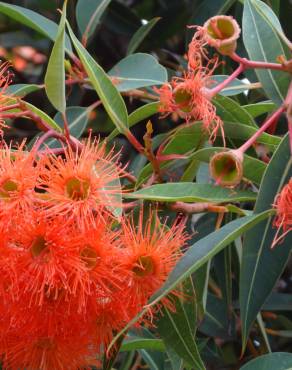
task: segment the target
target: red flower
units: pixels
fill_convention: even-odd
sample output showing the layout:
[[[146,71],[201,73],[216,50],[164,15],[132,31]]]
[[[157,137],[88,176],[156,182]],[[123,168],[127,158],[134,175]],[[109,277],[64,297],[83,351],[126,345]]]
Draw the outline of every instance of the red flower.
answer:
[[[76,230],[76,239],[77,255],[79,256],[83,269],[78,270],[77,274],[72,274],[73,284],[73,290],[78,300],[77,305],[78,309],[85,312],[89,305],[93,311],[100,312],[100,302],[112,301],[114,295],[117,295],[120,290],[124,289],[123,282],[126,272],[122,265],[121,260],[122,254],[119,248],[118,234],[110,229],[111,221],[107,216],[106,223],[102,221],[97,221],[94,227],[82,231]]]
[[[278,229],[275,236],[272,246],[273,247],[287,235],[292,229],[292,179],[290,179],[288,183],[284,186],[281,192],[276,196],[274,205],[277,213],[273,223]],[[283,230],[283,233],[279,236],[281,229]]]
[[[32,208],[35,202],[36,197],[35,188],[40,169],[39,165],[35,163],[34,153],[24,151],[25,141],[23,141],[19,147],[15,150],[3,142],[0,152],[0,216],[6,218],[6,220],[16,219],[23,213],[28,213]]]
[[[75,152],[69,147],[65,149],[65,159],[60,156],[51,155],[44,159],[44,164],[48,170],[42,177],[40,181],[39,187],[45,190],[48,200],[46,204],[49,214],[59,214],[75,220],[80,227],[84,228],[94,226],[95,219],[95,215],[104,213],[111,214],[110,209],[115,206],[120,205],[119,197],[121,193],[121,189],[119,181],[120,169],[117,164],[117,157],[111,150],[107,155],[105,144],[101,144],[96,140],[91,143],[89,139],[80,152]]]
[[[96,350],[92,345],[88,337],[88,333],[83,331],[77,330],[74,326],[64,335],[60,329],[58,333],[48,333],[47,326],[44,322],[43,327],[38,332],[28,333],[24,331],[12,332],[7,336],[3,349],[5,353],[3,357],[3,367],[7,369],[16,370],[22,369],[37,370],[50,370],[54,369],[63,370],[90,369],[90,366],[98,366],[98,362],[96,358]]]
[[[164,84],[161,88],[156,90],[159,94],[160,103],[159,110],[163,115],[163,117],[167,116],[168,114],[176,112],[179,116],[183,118],[188,122],[192,120],[196,121],[200,120],[203,122],[203,126],[210,136],[210,140],[215,140],[218,129],[221,129],[223,136],[223,123],[216,113],[216,109],[209,99],[207,86],[210,84],[210,78],[216,66],[216,62],[214,62],[213,66],[209,65],[205,67],[198,65],[193,71],[189,71],[184,77],[174,77],[169,84]]]
[[[11,65],[7,62],[3,62],[5,63],[0,64],[0,107],[1,107],[8,103],[9,95],[5,94],[8,87],[11,82],[11,75],[8,71],[9,66]],[[4,136],[3,135],[2,127],[7,127],[3,119],[1,119],[1,111],[0,113],[0,136]]]
[[[59,217],[51,218],[47,218],[44,214],[32,213],[30,218],[23,220],[21,224],[15,230],[14,242],[22,253],[18,258],[16,264],[16,268],[18,280],[22,294],[29,294],[25,297],[30,297],[27,303],[30,306],[36,305],[40,306],[50,301],[57,301],[61,297],[63,302],[69,300],[70,296],[77,294],[74,286],[75,276],[86,270],[84,265],[77,251],[77,242],[72,231],[73,225],[65,223],[63,218]]]
[[[152,212],[143,226],[143,216],[141,211],[139,218],[137,229],[132,218],[123,222],[121,239],[125,255],[123,259],[126,267],[131,275],[127,282],[127,288],[130,290],[127,293],[127,304],[129,312],[133,312],[134,315],[142,309],[152,294],[162,286],[181,255],[181,249],[185,243],[186,237],[183,231],[183,226],[175,225],[169,228],[165,224],[161,224],[159,220],[156,212]],[[165,299],[162,303],[169,304],[169,300]]]

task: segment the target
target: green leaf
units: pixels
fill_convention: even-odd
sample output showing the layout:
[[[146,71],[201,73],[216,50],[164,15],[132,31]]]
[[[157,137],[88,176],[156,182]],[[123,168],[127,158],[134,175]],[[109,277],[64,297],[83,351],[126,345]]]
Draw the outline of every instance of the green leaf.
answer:
[[[276,109],[276,105],[272,102],[270,101],[266,101],[268,102],[261,102],[253,104],[242,106],[253,118],[255,118],[263,114],[272,112],[273,111]]]
[[[27,102],[25,102],[25,107],[26,105],[27,109],[31,111],[39,117],[44,121],[54,130],[55,130],[60,133],[62,130],[58,124],[49,116],[44,112],[38,108],[31,104]],[[15,108],[14,112],[19,112],[22,110],[16,109]],[[25,116],[24,117],[25,119]]]
[[[157,113],[159,104],[158,102],[153,102],[144,105],[138,108],[130,114],[128,118],[129,128],[140,122],[145,119],[148,118],[156,113]],[[107,138],[107,141],[110,141],[116,137],[119,133],[120,132],[116,129],[115,128]]]
[[[281,352],[275,352],[273,353],[267,354],[256,358],[252,360],[240,368],[240,370],[262,370],[266,369],[277,370],[292,370],[292,355],[291,353]]]
[[[86,108],[82,107],[76,107],[68,107],[66,110],[66,115],[68,123],[70,134],[76,138],[80,137],[84,131],[88,123],[88,118],[90,111],[90,107]],[[59,148],[62,146],[59,140],[53,138],[49,138],[41,147],[42,148],[46,147],[53,148]],[[64,129],[64,121],[62,116],[59,111],[54,117],[54,121],[58,124],[60,128]],[[41,137],[41,134],[37,134],[31,141],[29,145],[31,147],[38,138]]]
[[[67,22],[69,33],[75,48],[84,67],[92,84],[100,98],[106,111],[113,122],[121,133],[125,132],[128,128],[128,118],[126,106],[121,96],[113,84],[110,79],[104,71],[96,62],[82,45],[76,37],[68,23]]]
[[[198,370],[205,369],[205,367],[201,359],[195,340],[195,326],[192,321],[196,318],[194,312],[195,298],[191,279],[189,279],[184,283],[192,286],[185,294],[189,297],[188,301],[181,298],[176,297],[172,299],[173,303],[175,306],[175,312],[171,312],[166,306],[162,310],[162,315],[158,322],[158,330],[167,346],[171,347],[175,352],[191,366]]]
[[[250,126],[257,127],[257,126],[252,117],[234,100],[225,96],[217,95],[213,100],[214,105],[216,106],[216,110],[217,114],[221,117],[223,121],[237,122],[241,124],[249,125]]]
[[[278,18],[271,8],[266,4],[262,1],[258,0],[253,0],[253,5],[256,9],[257,11],[266,21],[278,34],[283,41],[292,49],[292,44],[290,40],[285,35],[280,22]],[[276,1],[280,3],[280,0],[273,0],[271,1]],[[279,7],[279,4],[277,4],[277,7]]]
[[[273,219],[272,214],[268,219],[260,223],[253,229],[247,233],[242,250],[242,261],[240,281],[240,300],[242,327],[243,346],[245,346],[250,329],[252,324],[265,301],[271,292],[277,280],[281,274],[287,262],[288,257],[290,253],[292,240],[292,233],[288,234],[281,245],[271,250],[271,245],[277,229],[272,226]],[[270,161],[263,178],[257,200],[255,206],[254,213],[258,214],[271,207],[274,201],[275,197],[284,185],[292,176],[292,162],[289,144],[288,136],[286,135]]]
[[[253,227],[258,223],[266,218],[270,215],[271,211],[266,211],[259,214],[250,216],[246,216],[231,222],[200,240],[191,246],[179,261],[172,272],[171,272],[167,281],[150,299],[147,306],[122,329],[111,342],[108,349],[109,350],[120,337],[141,317],[146,313],[149,308],[149,305],[153,305],[160,301],[165,296],[169,293],[179,284],[200,268],[225,247],[249,229]]]
[[[222,90],[219,94],[223,96],[231,96],[239,94],[244,92],[248,90],[248,85],[238,79],[235,79],[229,83],[227,87]],[[209,87],[213,88],[220,83],[227,79],[230,76],[224,75],[213,75],[210,80],[214,83]]]
[[[205,316],[203,320],[198,329],[200,332],[209,337],[219,337],[225,339],[230,339],[234,334],[234,317],[229,316],[228,308],[226,304],[223,299],[218,298],[212,294],[208,294],[207,301]]]
[[[172,290],[181,282],[202,266],[214,256],[238,237],[257,224],[261,221],[265,219],[270,215],[270,211],[265,211],[260,214],[244,217],[231,222],[200,240],[190,247],[177,264],[162,288],[152,296],[148,304],[153,304],[158,301]]]
[[[236,191],[209,184],[202,184],[183,182],[185,183],[174,183],[156,184],[132,193],[125,193],[123,197],[127,198],[142,199],[165,202],[174,202],[178,201],[189,202],[218,202],[247,201],[254,201],[256,198],[256,194],[249,191],[242,191],[240,190]]]
[[[21,97],[23,97],[29,94],[38,90],[42,89],[42,86],[34,84],[12,84],[14,85],[9,85],[9,86],[6,91],[8,95],[10,94],[14,96]]]
[[[58,26],[54,22],[39,14],[31,10],[15,5],[11,5],[6,3],[0,2],[0,13],[4,14],[14,20],[21,23],[30,28],[40,33],[53,41],[56,39],[58,31]],[[72,50],[70,41],[67,35],[66,37],[66,52],[72,55]]]
[[[149,367],[150,370],[161,370],[163,367],[164,363],[164,359],[161,355],[161,353],[153,352],[154,351],[149,351],[142,349],[138,351],[141,356],[145,362]]]
[[[156,85],[160,85],[167,82],[167,70],[162,66],[158,63],[157,59],[152,56],[148,54],[142,53],[137,53],[128,56],[116,64],[108,73],[114,80],[116,87],[119,91],[126,91],[143,87]]]
[[[134,34],[129,43],[127,51],[127,55],[134,53],[141,43],[144,40],[151,30],[161,18],[159,17],[155,17],[145,24],[142,25]]]
[[[64,44],[65,40],[65,33],[66,11],[67,0],[65,0],[63,7],[62,14],[56,38],[49,60],[45,77],[45,89],[48,97],[53,106],[59,111],[64,114],[66,109],[65,82],[65,68],[64,64],[65,54]]]
[[[70,134],[76,138],[80,138],[85,129],[88,123],[89,114],[91,110],[90,107],[86,108],[85,107],[71,106],[66,109],[66,115],[68,122],[69,126]],[[54,118],[54,119],[63,129],[64,125],[64,121],[62,115],[58,112]]]
[[[276,293],[272,292],[270,296],[269,296],[264,304],[263,309],[263,310],[270,311],[291,311],[292,309],[292,298],[291,294],[281,293]]]
[[[105,11],[111,0],[78,0],[76,8],[76,18],[77,24],[81,34],[84,41],[87,41],[90,36],[94,33],[95,29],[99,23],[101,17]]]
[[[131,336],[130,335],[129,339],[124,340],[120,350],[121,352],[142,349],[157,351],[164,352],[166,349],[164,344],[162,340],[160,339],[155,339],[139,337]]]
[[[249,56],[252,60],[268,62],[276,62],[278,56],[286,54],[285,53],[277,34],[265,17],[264,18],[258,7],[259,0],[247,0],[244,2],[243,23],[243,40]],[[289,81],[287,73],[279,71],[274,71],[267,69],[256,69],[255,71],[268,97],[278,105],[281,105],[285,97]]]

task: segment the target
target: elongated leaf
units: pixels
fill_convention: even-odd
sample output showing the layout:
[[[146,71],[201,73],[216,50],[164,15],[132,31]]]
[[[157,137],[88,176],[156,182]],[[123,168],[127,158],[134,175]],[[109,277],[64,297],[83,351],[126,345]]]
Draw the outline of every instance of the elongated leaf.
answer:
[[[66,115],[68,123],[68,127],[71,135],[75,137],[75,138],[79,138],[82,134],[87,126],[89,113],[90,113],[90,109],[82,107],[68,107],[66,110]],[[46,141],[41,148],[43,147],[56,148],[60,148],[62,144],[58,140],[51,138]],[[64,121],[62,115],[58,112],[54,118],[54,121],[59,125],[60,129],[64,129]],[[37,134],[31,141],[29,145],[30,149],[39,137],[41,137],[41,134]]]
[[[131,127],[143,120],[157,113],[159,103],[157,102],[153,102],[143,105],[144,106],[138,108],[129,115],[128,119],[129,127]],[[116,129],[111,132],[111,134],[107,137],[107,141],[109,141],[115,138],[119,133],[120,132]]]
[[[271,251],[271,245],[277,229],[272,226],[273,219],[271,215],[268,219],[260,223],[254,229],[247,233],[243,246],[240,282],[240,300],[242,327],[243,346],[245,346],[250,328],[262,306],[269,295],[282,272],[289,256],[292,242],[292,234],[288,234],[283,243]],[[264,175],[261,185],[254,212],[258,214],[271,207],[277,194],[283,186],[292,177],[292,163],[288,140],[288,136],[286,135],[271,160]]]
[[[33,84],[13,84],[15,85],[10,85],[6,91],[7,91],[7,94],[11,94],[11,95],[19,97],[23,97],[29,94],[38,90],[42,89],[43,88],[39,85]]]
[[[65,52],[64,46],[65,38],[65,30],[66,12],[66,8],[67,0],[66,0],[63,7],[62,14],[56,38],[50,57],[45,77],[45,89],[48,97],[50,101],[56,109],[62,113],[65,113],[66,107],[65,84],[65,68],[64,64]]]
[[[150,370],[160,370],[163,368],[164,362],[164,358],[161,353],[159,353],[148,350],[147,350],[142,349],[138,351],[141,356],[145,362],[148,366]]]
[[[180,201],[187,202],[226,202],[256,200],[256,194],[249,191],[236,191],[208,184],[202,184],[183,182],[185,183],[173,183],[157,184],[137,191],[133,193],[127,193],[123,196],[127,198],[144,199],[157,201],[170,202]]]
[[[290,40],[285,35],[280,22],[276,15],[270,7],[262,1],[258,0],[253,0],[253,5],[257,10],[257,11],[278,34],[283,41],[288,45],[291,50],[292,48],[292,44]]]
[[[145,24],[140,27],[135,33],[129,43],[127,51],[127,55],[129,55],[133,53],[138,48],[141,43],[149,33],[151,30],[161,18],[159,17],[155,17]]]
[[[208,336],[213,336],[231,340],[230,339],[234,337],[235,327],[234,317],[229,315],[228,307],[224,301],[211,294],[208,294],[206,307],[205,316],[203,320],[198,329],[202,333]]]
[[[71,28],[67,23],[69,29],[69,33],[75,48],[79,56],[91,82],[103,104],[104,107],[108,114],[119,131],[122,133],[126,131],[128,127],[128,119],[127,110],[124,102],[121,96],[113,84],[110,79],[104,71],[95,61],[79,41],[74,34]]]
[[[190,247],[177,264],[164,285],[150,299],[148,303],[150,305],[156,304],[161,299],[173,290],[174,288],[211,259],[215,255],[241,235],[261,221],[269,217],[271,211],[266,211],[260,214],[250,216],[246,216],[231,222],[200,240]],[[109,349],[113,346],[116,341],[141,317],[146,313],[149,307],[146,307],[126,325],[124,329],[120,331],[110,344]]]
[[[244,2],[243,23],[243,37],[244,43],[249,55],[250,59],[258,61],[271,62],[276,62],[278,56],[285,54],[284,50],[279,39],[278,35],[267,20],[258,9],[257,5],[260,0],[247,0]],[[283,72],[269,70],[257,69],[255,71],[268,97],[278,105],[281,105],[285,97],[289,81],[287,74]]]
[[[99,23],[101,17],[105,11],[111,0],[78,0],[76,8],[76,19],[78,27],[82,35],[83,40],[86,40],[93,34],[96,27]]]
[[[62,130],[58,124],[49,116],[44,112],[38,108],[31,104],[27,102],[25,102],[25,104],[28,110],[32,111],[35,115],[39,117],[48,125],[53,129],[57,131],[58,132],[62,132]],[[14,109],[13,112],[20,112],[22,111],[18,109]],[[26,118],[25,114],[22,118]],[[13,104],[12,100],[11,103]]]
[[[148,303],[151,304],[158,301],[172,290],[173,290],[176,285],[183,281],[220,251],[245,232],[256,225],[261,221],[265,219],[270,215],[270,211],[265,211],[260,214],[244,217],[231,222],[198,241],[198,242],[191,246],[177,264],[164,285],[160,290],[153,295]]]
[[[157,85],[161,85],[167,81],[167,70],[162,66],[158,63],[157,59],[152,56],[148,54],[142,53],[137,53],[128,56],[122,60],[111,69],[108,73],[113,79],[117,89],[120,91],[127,91],[133,89],[149,86]]]
[[[291,353],[281,352],[276,352],[268,354],[256,358],[252,360],[239,369],[242,370],[262,370],[266,369],[277,370],[291,370],[292,368],[292,355]]]
[[[243,82],[238,79],[234,79],[231,83],[229,83],[227,87],[222,90],[219,94],[223,96],[231,96],[239,94],[244,92],[247,91],[247,87],[246,83]],[[214,87],[229,77],[226,75],[214,75],[210,78],[213,83],[210,87],[214,88]]]
[[[158,330],[166,344],[170,347],[191,366],[198,370],[205,369],[205,367],[201,359],[195,340],[195,327],[192,322],[196,318],[193,307],[195,301],[194,292],[189,291],[189,295],[186,291],[189,300],[184,301],[180,298],[176,298],[174,304],[175,304],[176,312],[172,312],[166,307],[163,308],[163,316],[159,319],[158,326]],[[184,283],[193,285],[190,278]],[[192,314],[188,314],[189,307]]]
[[[164,344],[162,340],[160,339],[145,338],[139,337],[132,337],[132,336],[128,339],[124,340],[120,350],[121,352],[142,349],[157,351],[164,352],[166,349]]]
[[[56,39],[58,31],[58,26],[54,22],[39,14],[29,9],[15,5],[8,4],[6,3],[0,2],[0,13],[4,14],[9,17],[40,33],[53,41]],[[70,41],[67,35],[65,43],[66,47],[66,52],[72,55],[72,50]]]
[[[258,117],[260,115],[265,113],[269,113],[276,109],[276,105],[272,102],[270,101],[266,101],[268,102],[261,102],[253,104],[251,104],[243,106],[244,109],[254,118]]]
[[[217,95],[213,100],[214,104],[216,107],[217,114],[221,117],[223,121],[237,122],[241,124],[249,125],[250,126],[257,127],[252,117],[234,100],[225,96]]]
[[[90,107],[88,108],[75,106],[73,107],[68,107],[66,110],[66,116],[68,121],[70,134],[76,138],[82,137],[81,136],[85,129],[87,125],[90,112]],[[59,125],[59,126],[63,128],[64,126],[64,121],[60,113],[57,113],[54,119]]]
[[[271,294],[268,298],[264,304],[263,309],[268,311],[291,311],[292,309],[292,298],[291,294],[281,293],[271,293]]]

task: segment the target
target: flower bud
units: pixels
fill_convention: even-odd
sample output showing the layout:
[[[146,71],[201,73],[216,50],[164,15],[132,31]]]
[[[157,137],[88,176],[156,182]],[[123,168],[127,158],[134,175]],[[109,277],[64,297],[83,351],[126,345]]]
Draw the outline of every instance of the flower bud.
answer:
[[[215,47],[222,55],[229,55],[235,51],[237,46],[237,40],[240,34],[240,28],[237,22],[232,16],[219,15],[213,17],[206,21],[204,25],[206,42],[211,46]]]
[[[229,187],[233,187],[239,184],[242,178],[243,172],[243,155],[239,152],[235,150],[223,151],[225,152],[216,153],[211,159],[209,165],[210,173],[212,177],[216,182],[216,184],[223,186]]]

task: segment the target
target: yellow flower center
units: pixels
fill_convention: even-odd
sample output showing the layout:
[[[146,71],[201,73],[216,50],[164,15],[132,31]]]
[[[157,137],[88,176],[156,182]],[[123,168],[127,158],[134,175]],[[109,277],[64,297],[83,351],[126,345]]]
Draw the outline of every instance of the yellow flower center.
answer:
[[[83,261],[87,269],[91,270],[95,268],[100,258],[97,253],[92,247],[88,245],[83,248],[80,253],[81,260]]]
[[[84,200],[88,197],[90,188],[90,183],[88,180],[84,180],[74,177],[70,179],[69,179],[66,184],[66,193],[68,197],[75,201]]]
[[[189,113],[192,109],[191,103],[192,101],[192,96],[191,92],[190,92],[184,88],[178,86],[174,91],[174,98],[175,102],[179,108],[179,109],[185,113]]]
[[[41,349],[53,349],[55,347],[55,343],[53,339],[48,337],[43,337],[38,339],[35,344],[35,347]]]
[[[31,252],[33,256],[34,257],[38,257],[41,253],[47,249],[47,243],[43,236],[37,236],[33,242],[31,246]]]
[[[140,256],[136,262],[132,270],[136,275],[140,277],[144,277],[150,275],[154,272],[154,262],[151,256]]]
[[[0,188],[0,198],[2,198],[6,199],[10,198],[11,194],[11,192],[14,192],[18,190],[18,186],[16,182],[10,179],[6,179],[2,184]]]

